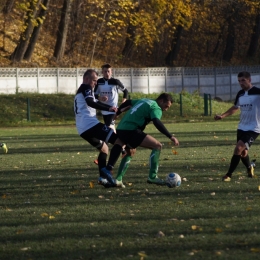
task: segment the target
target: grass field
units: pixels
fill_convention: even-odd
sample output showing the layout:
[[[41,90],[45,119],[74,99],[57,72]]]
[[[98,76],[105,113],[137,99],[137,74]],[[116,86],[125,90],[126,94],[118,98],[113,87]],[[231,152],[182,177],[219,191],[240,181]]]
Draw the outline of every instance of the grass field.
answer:
[[[159,174],[160,178],[172,171],[179,173],[183,180],[179,188],[168,188],[147,184],[149,151],[139,148],[124,179],[125,189],[112,188],[106,189],[96,184],[98,174],[97,167],[93,162],[98,153],[78,136],[74,127],[59,127],[1,128],[1,141],[6,142],[9,148],[9,154],[0,154],[0,259],[38,259],[159,259],[260,259],[260,204],[259,178],[250,179],[246,177],[244,166],[240,163],[230,183],[222,183],[221,178],[227,171],[235,143],[237,122],[220,121],[216,122],[167,124],[168,129],[172,131],[180,141],[180,146],[176,148],[150,124],[146,130],[164,144],[161,156]],[[258,139],[250,151],[250,156],[260,162],[260,143]]]

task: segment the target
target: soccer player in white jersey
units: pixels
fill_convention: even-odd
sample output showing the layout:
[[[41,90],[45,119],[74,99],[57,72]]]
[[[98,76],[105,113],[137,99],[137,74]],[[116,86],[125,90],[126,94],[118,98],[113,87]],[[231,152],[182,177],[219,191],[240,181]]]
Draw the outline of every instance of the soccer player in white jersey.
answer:
[[[97,82],[97,84],[95,88],[95,97],[100,101],[111,106],[117,107],[118,105],[118,90],[122,91],[123,92],[123,96],[122,103],[125,102],[128,96],[128,91],[124,86],[121,81],[112,77],[112,68],[110,64],[105,64],[101,67],[102,69],[103,78],[99,78]],[[114,122],[114,118],[115,112],[111,111],[107,111],[103,110],[101,112],[103,116],[104,122],[107,126],[109,126],[114,129],[115,129]]]
[[[117,79],[112,77],[112,66],[109,64],[105,64],[101,66],[102,70],[102,73],[103,77],[98,79],[97,84],[94,91],[96,99],[97,99],[103,103],[111,106],[118,107],[118,90],[122,91],[123,93],[123,98],[121,102],[122,103],[124,103],[128,97],[128,91],[125,87],[120,80]],[[115,112],[111,111],[102,110],[101,112],[103,116],[104,123],[115,131],[115,119],[114,121]],[[126,153],[124,148],[122,148],[122,155],[124,156]],[[97,164],[98,164],[98,159],[93,162]]]
[[[113,112],[117,111],[116,107],[102,103],[95,98],[94,93],[94,89],[97,83],[98,75],[96,71],[89,68],[83,75],[83,82],[77,91],[74,101],[74,108],[76,123],[76,127],[79,135],[88,142],[94,147],[100,151],[98,159],[99,163],[99,170],[100,174],[99,183],[106,186],[106,178],[101,178],[102,174],[101,169],[106,166],[106,160],[108,153],[108,147],[106,143],[110,143],[114,144],[117,138],[117,136],[112,129],[98,120],[96,114],[96,109]]]
[[[231,161],[227,174],[222,177],[222,181],[231,181],[232,174],[235,170],[239,163],[241,158],[242,163],[246,166],[247,170],[247,174],[250,179],[254,176],[255,159],[251,163],[250,161],[248,153],[249,148],[259,135],[260,131],[260,88],[255,87],[251,83],[251,76],[249,72],[245,71],[238,73],[238,81],[242,89],[237,93],[234,104],[231,108],[229,108],[224,114],[214,116],[215,120],[219,120],[224,118],[235,113],[240,109],[240,121],[238,125],[237,132],[237,142]]]

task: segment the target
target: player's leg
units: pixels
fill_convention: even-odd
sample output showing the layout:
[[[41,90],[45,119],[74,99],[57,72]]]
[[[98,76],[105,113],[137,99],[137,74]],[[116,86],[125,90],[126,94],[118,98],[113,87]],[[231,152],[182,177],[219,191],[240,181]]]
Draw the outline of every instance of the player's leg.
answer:
[[[245,166],[247,167],[248,177],[253,177],[254,173],[254,169],[253,165],[251,168],[250,158],[249,160],[248,152],[249,148],[256,138],[257,138],[258,134],[254,132],[250,131],[244,131],[238,130],[237,133],[237,141],[238,139],[230,164],[229,169],[226,175],[222,177],[223,182],[224,181],[230,181],[233,173],[237,167],[241,159]]]
[[[149,162],[150,168],[149,172],[149,176],[147,180],[148,183],[160,185],[164,185],[166,184],[165,181],[159,178],[158,177],[159,160],[160,154],[162,148],[162,144],[157,140],[153,137],[147,134],[143,141],[140,145],[142,147],[151,149],[152,151],[150,155]]]
[[[123,188],[125,187],[122,181],[123,176],[125,175],[131,161],[136,151],[136,149],[132,149],[126,148],[126,154],[122,159],[119,166],[116,178],[116,186],[122,187]]]
[[[251,131],[246,131],[241,138],[241,140],[245,143],[246,147],[246,149],[242,152],[241,156],[241,160],[244,165],[245,165],[247,172],[248,177],[250,178],[254,177],[255,159],[251,161],[250,162],[249,154],[248,156],[249,149],[258,136],[259,134],[255,132]]]
[[[90,129],[81,134],[81,137],[87,141],[94,147],[98,149],[100,151],[98,159],[99,161],[98,165],[101,178],[106,179],[106,177],[101,169],[105,167],[106,165],[106,161],[108,153],[108,147],[106,143],[111,142],[109,143],[114,143],[117,138],[116,134],[114,133],[112,129],[101,123],[99,123]],[[99,182],[105,186],[102,182],[99,177]],[[111,186],[110,182],[109,185]]]

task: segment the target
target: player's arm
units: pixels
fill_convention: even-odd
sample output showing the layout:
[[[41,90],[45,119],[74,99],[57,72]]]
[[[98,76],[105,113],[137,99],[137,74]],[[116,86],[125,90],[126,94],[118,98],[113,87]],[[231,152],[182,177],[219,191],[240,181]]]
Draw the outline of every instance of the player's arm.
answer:
[[[125,102],[120,105],[116,113],[117,117],[118,116],[123,112],[127,111],[128,110],[132,107],[132,100],[126,100]]]
[[[233,114],[239,110],[239,107],[238,107],[234,105],[225,112],[224,113],[219,115],[215,115],[214,118],[216,120],[220,120],[224,118]]]
[[[89,97],[85,99],[88,106],[89,106],[96,109],[107,111],[112,111],[116,112],[117,110],[117,108],[116,107],[112,107],[99,101],[95,102],[93,98],[91,97]]]
[[[128,91],[125,87],[120,80],[116,79],[115,78],[116,82],[116,83],[119,89],[123,92],[123,96],[122,103],[123,103],[127,100],[128,96]]]
[[[174,142],[175,145],[179,145],[179,141],[171,134],[169,132],[162,122],[157,118],[153,118],[152,121],[155,127],[163,134],[167,137],[173,142]]]
[[[99,98],[98,85],[96,85],[94,89],[94,95],[96,99],[100,99]]]

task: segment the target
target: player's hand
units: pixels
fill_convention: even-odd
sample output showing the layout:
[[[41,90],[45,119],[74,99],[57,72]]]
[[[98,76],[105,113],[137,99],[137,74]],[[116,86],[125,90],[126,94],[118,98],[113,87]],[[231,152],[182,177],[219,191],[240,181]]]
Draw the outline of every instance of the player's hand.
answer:
[[[216,120],[221,120],[222,118],[222,116],[220,115],[215,115],[214,118]]]
[[[99,99],[99,101],[104,102],[105,102],[109,99],[108,98],[107,96],[100,96]]]
[[[174,143],[175,146],[179,146],[179,142],[178,139],[173,136],[169,139]]]
[[[117,112],[118,108],[117,107],[113,107],[113,106],[109,108],[109,111],[112,112]]]

